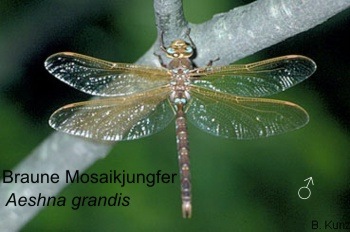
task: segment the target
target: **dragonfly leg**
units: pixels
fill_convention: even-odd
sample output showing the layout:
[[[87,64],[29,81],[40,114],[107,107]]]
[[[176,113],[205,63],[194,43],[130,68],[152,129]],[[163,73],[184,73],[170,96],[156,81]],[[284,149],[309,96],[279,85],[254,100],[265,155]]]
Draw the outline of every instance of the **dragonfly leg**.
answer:
[[[212,66],[214,62],[218,61],[219,60],[221,59],[218,57],[213,60],[209,60],[209,61],[206,66]]]
[[[159,62],[162,67],[167,68],[167,66],[164,62],[161,56],[162,55],[160,55],[155,52],[153,54],[158,58]]]
[[[186,32],[186,36],[187,36],[190,42],[191,47],[194,49],[196,49],[196,47],[191,37],[190,36],[191,28],[187,28]]]
[[[166,53],[166,51],[167,53],[166,48],[164,44],[164,31],[161,31],[159,38],[160,43],[160,47],[162,51]],[[162,67],[167,68],[167,66],[164,62],[161,56],[162,55],[160,55],[155,52],[153,54],[158,57],[159,63],[160,63]]]
[[[161,31],[159,39],[160,43],[160,47],[162,51],[166,52],[166,48],[164,42],[164,31]]]

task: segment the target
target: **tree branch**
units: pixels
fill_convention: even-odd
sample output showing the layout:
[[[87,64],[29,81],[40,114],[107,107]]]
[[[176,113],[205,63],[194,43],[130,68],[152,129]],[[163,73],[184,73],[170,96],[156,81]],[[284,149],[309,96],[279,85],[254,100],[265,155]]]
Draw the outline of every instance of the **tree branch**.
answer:
[[[331,17],[350,6],[350,0],[344,0],[333,1],[323,0],[259,0],[248,5],[236,8],[226,13],[215,15],[211,20],[199,25],[191,25],[192,29],[191,35],[199,51],[195,61],[201,65],[205,64],[208,60],[219,56],[220,60],[215,65],[221,65],[231,63],[265,48],[278,43],[288,38],[300,33],[308,30],[326,21]]]
[[[156,23],[159,35],[161,31],[162,31],[166,33],[170,33],[175,34],[180,32],[183,28],[187,27],[188,23],[185,19],[183,10],[182,1],[180,0],[174,0],[170,1],[164,0],[154,0],[154,6],[156,19]]]
[[[171,24],[166,26],[158,25],[158,28],[165,28],[165,43],[167,44],[176,38],[182,38],[187,27],[191,27],[191,36],[197,48],[197,56],[193,61],[199,66],[203,66],[210,60],[220,57],[219,61],[215,62],[215,65],[225,65],[252,54],[302,32],[306,31],[326,21],[333,16],[346,9],[350,6],[350,0],[344,0],[332,1],[326,0],[259,0],[250,4],[235,8],[228,12],[215,15],[212,19],[200,24],[187,24],[185,20],[180,21],[183,23],[174,24],[173,20]],[[152,56],[154,51],[159,51],[159,45],[157,41],[152,48],[139,60],[143,63],[160,66],[158,60]],[[166,12],[166,7],[162,8],[160,4],[155,4],[155,12]],[[158,2],[164,2],[161,0],[155,0]],[[171,32],[167,31],[171,28]]]
[[[234,9],[226,13],[216,15],[211,20],[199,25],[188,25],[192,28],[191,36],[197,47],[197,55],[195,62],[199,65],[205,64],[209,60],[219,56],[220,60],[216,64],[227,64],[284,40],[294,35],[307,30],[320,24],[341,11],[349,7],[349,0],[339,0],[335,1],[321,0],[259,0],[251,4]],[[110,145],[96,143],[56,132],[45,140],[24,160],[12,171],[19,173],[59,173],[63,178],[65,170],[84,170],[99,159],[105,157],[110,149]],[[36,207],[4,207],[11,194],[15,192],[17,196],[36,196],[40,193],[45,196],[52,196],[57,194],[65,187],[65,183],[53,184],[1,184],[0,185],[1,206],[0,211],[0,231],[11,231],[18,230],[42,208]],[[167,44],[173,39],[181,35],[188,26],[183,13],[181,0],[154,0],[154,5],[158,32],[165,31],[165,40]],[[158,40],[153,46],[143,57],[139,59],[138,63],[145,64],[160,65],[153,52],[158,50]]]
[[[67,184],[63,181],[66,170],[70,170],[72,173],[76,170],[85,170],[99,159],[105,157],[108,153],[111,147],[110,145],[96,143],[76,137],[65,134],[59,132],[55,132],[45,140],[15,168],[14,173],[25,173],[29,174],[42,173],[46,173],[50,174],[57,173],[60,177],[60,182],[55,184],[51,183],[45,184],[7,184],[1,181],[0,188],[0,231],[17,231],[28,221],[40,211],[43,207],[23,206],[14,207],[10,206],[5,206],[12,193],[15,193],[17,199],[22,196],[29,198],[31,196],[37,196],[41,193],[42,196],[56,196]]]

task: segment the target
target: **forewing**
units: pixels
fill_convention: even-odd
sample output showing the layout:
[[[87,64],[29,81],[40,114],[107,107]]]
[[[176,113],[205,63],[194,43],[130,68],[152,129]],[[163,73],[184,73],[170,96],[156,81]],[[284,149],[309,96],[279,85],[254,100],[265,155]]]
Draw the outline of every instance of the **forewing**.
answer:
[[[59,109],[51,115],[49,123],[54,129],[74,135],[88,138],[96,140],[114,141],[125,140],[132,140],[151,135],[164,129],[170,122],[174,116],[174,114],[168,101],[169,90],[166,88],[160,88],[146,92],[126,97],[109,98],[69,104]]]
[[[211,134],[228,138],[245,139],[251,139],[276,135],[297,129],[305,125],[308,121],[308,115],[306,111],[299,106],[290,102],[268,99],[240,97],[230,95],[201,88],[191,88],[191,94],[192,98],[187,111],[187,117],[192,123],[201,129]]]
[[[304,56],[296,55],[290,55],[270,59],[245,65],[231,65],[219,67],[207,67],[203,69],[199,69],[199,76],[194,78],[193,84],[216,91],[233,94],[233,95],[251,97],[258,97],[265,96],[277,93],[289,88],[306,79],[316,71],[316,65],[314,61]],[[196,73],[191,74],[196,76]]]
[[[99,96],[122,96],[144,91],[162,86],[169,83],[170,78],[166,69],[162,68],[151,67],[132,64],[116,63],[106,61],[79,54],[67,52],[53,54],[45,62],[45,66],[48,71],[57,78],[75,88],[86,93]]]

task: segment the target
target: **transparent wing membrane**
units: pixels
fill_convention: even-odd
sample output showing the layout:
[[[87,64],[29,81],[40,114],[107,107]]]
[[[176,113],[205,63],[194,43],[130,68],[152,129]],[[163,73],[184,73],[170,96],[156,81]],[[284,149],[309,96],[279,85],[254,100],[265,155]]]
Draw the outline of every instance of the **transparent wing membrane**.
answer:
[[[198,77],[194,77],[193,84],[216,91],[218,91],[233,94],[238,96],[255,97],[265,96],[277,93],[285,90],[308,78],[316,69],[316,64],[310,59],[306,57],[298,55],[290,55],[270,59],[245,65],[233,65],[217,67],[207,67],[201,70]],[[197,75],[195,72],[191,75]]]
[[[174,113],[168,101],[169,88],[159,88],[146,92],[126,97],[109,98],[75,103],[67,105],[59,109],[51,115],[49,122],[52,127],[58,130],[71,134],[96,140],[113,141],[138,139],[158,132],[166,127],[174,117]]]
[[[57,78],[75,88],[86,93],[99,96],[122,96],[144,91],[163,86],[169,83],[170,77],[167,70],[162,68],[143,66],[132,64],[114,63],[79,54],[67,52],[53,54],[45,62],[45,66],[48,71]]]
[[[202,88],[195,87],[191,89],[192,97],[187,110],[187,116],[190,121],[199,128],[211,134],[228,138],[245,139],[251,139],[270,136],[287,132],[300,128],[308,122],[308,115],[306,111],[299,106],[290,102],[267,99],[239,97],[223,93],[213,91]]]
[[[160,68],[137,65],[110,62],[79,54],[67,52],[54,54],[45,61],[45,66],[48,71],[57,78],[73,87],[86,93],[107,98],[75,103],[64,106],[53,113],[48,122],[55,129],[73,135],[100,141],[116,141],[137,139],[154,134],[164,129],[175,117],[176,135],[180,174],[182,207],[183,217],[187,218],[191,217],[192,211],[192,187],[191,180],[187,125],[186,119],[202,130],[216,136],[239,139],[252,139],[276,135],[297,129],[305,125],[309,119],[307,112],[299,106],[289,102],[262,98],[258,97],[274,94],[285,90],[308,78],[316,69],[316,64],[309,58],[297,55],[284,56],[244,65],[231,65],[219,67],[211,66],[193,69],[191,57],[194,53],[194,45],[188,30],[186,34],[190,43],[180,39],[174,40],[169,47],[165,47],[162,33],[160,39],[161,48],[171,60],[167,65],[162,64],[165,68]]]

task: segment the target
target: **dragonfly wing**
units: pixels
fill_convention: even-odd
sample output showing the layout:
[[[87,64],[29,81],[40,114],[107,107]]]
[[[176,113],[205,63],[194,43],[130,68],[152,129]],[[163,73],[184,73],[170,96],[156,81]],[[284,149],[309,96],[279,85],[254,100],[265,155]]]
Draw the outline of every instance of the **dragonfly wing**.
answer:
[[[138,92],[144,91],[162,86],[169,83],[170,78],[166,69],[153,67],[143,66],[133,64],[115,63],[106,61],[83,55],[69,52],[64,52],[51,55],[45,62],[45,66],[48,71],[57,78],[75,88],[86,93],[99,96],[120,96],[129,95]]]
[[[316,65],[314,61],[304,56],[296,55],[290,55],[270,59],[245,65],[231,65],[219,67],[207,67],[201,70],[199,68],[199,77],[194,77],[193,84],[216,91],[233,94],[238,96],[253,97],[258,97],[270,95],[283,91],[306,79],[316,71]],[[196,73],[191,74],[196,76]]]
[[[51,115],[49,123],[54,129],[74,135],[88,138],[96,140],[114,141],[127,140],[131,140],[151,135],[164,129],[170,122],[173,118],[174,114],[168,101],[169,92],[168,88],[160,88],[150,91],[125,97],[108,98],[70,104],[59,109]]]
[[[245,139],[252,139],[262,137],[266,137],[297,129],[305,125],[308,121],[308,115],[306,111],[299,106],[290,102],[268,99],[239,97],[228,94],[213,91],[202,88],[197,88],[193,87],[191,90],[191,101],[187,113],[188,120],[201,129],[211,134],[228,138]]]

